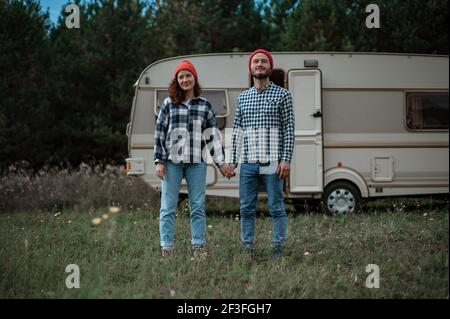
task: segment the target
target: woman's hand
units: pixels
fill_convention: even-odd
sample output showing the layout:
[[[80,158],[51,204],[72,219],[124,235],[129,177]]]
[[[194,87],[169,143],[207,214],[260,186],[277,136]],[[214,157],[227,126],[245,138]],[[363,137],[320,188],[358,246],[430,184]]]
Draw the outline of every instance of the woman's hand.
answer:
[[[223,177],[225,177],[229,179],[230,178],[228,174],[228,164],[222,164],[219,168],[220,171]]]
[[[162,180],[164,180],[164,177],[166,172],[166,168],[164,164],[158,163],[156,166],[156,175]]]
[[[227,178],[229,179],[237,174],[234,173],[234,166],[231,164],[222,164],[219,169],[222,175]]]

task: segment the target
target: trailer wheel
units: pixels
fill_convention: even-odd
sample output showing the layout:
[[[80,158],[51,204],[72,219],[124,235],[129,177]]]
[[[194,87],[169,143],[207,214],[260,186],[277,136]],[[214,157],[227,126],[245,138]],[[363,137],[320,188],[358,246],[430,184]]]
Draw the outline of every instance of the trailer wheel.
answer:
[[[360,210],[361,201],[361,197],[359,191],[356,187],[351,184],[347,182],[336,182],[326,187],[323,197],[323,205],[325,210],[331,214],[335,215],[340,214],[346,214],[356,212]]]

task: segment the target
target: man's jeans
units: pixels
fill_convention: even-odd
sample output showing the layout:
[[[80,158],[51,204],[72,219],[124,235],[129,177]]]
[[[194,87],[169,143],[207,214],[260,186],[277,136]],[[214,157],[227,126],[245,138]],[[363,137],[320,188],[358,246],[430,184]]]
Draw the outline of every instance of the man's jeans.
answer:
[[[283,194],[283,180],[278,178],[278,174],[259,174],[259,163],[242,163],[240,170],[240,179],[239,183],[241,226],[241,239],[243,244],[246,248],[253,249],[254,247],[253,239],[254,239],[256,216],[256,205],[260,178],[264,182],[268,197],[269,212],[272,218],[273,230],[273,238],[272,243],[273,247],[281,247],[285,243],[287,228],[287,217],[285,209]]]
[[[175,217],[181,183],[183,177],[186,179],[189,197],[190,215],[192,243],[193,246],[201,246],[206,244],[205,233],[206,218],[205,211],[205,196],[206,174],[207,168],[205,163],[180,163],[176,164],[168,160],[166,167],[166,174],[162,183],[162,190],[160,216],[160,243],[161,247],[173,247],[174,243]]]

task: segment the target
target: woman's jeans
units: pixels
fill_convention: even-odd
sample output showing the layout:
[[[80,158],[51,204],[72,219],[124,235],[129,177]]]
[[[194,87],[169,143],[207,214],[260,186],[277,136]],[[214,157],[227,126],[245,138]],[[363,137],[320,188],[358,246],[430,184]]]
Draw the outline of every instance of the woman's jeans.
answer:
[[[255,230],[257,197],[259,189],[259,184],[260,178],[264,182],[268,197],[269,212],[272,218],[273,230],[273,234],[272,247],[281,247],[285,243],[287,228],[287,217],[285,209],[283,194],[283,180],[279,178],[277,174],[259,174],[259,168],[260,164],[256,163],[242,163],[240,170],[239,192],[240,200],[241,230],[241,239],[244,246],[249,249],[254,249],[254,244],[253,242]]]
[[[160,211],[160,243],[161,247],[174,247],[175,217],[182,178],[184,177],[187,183],[189,198],[192,246],[202,246],[206,244],[205,233],[206,220],[205,209],[206,170],[207,171],[206,163],[182,163],[176,164],[170,161],[166,162],[166,173],[162,182],[161,208]]]

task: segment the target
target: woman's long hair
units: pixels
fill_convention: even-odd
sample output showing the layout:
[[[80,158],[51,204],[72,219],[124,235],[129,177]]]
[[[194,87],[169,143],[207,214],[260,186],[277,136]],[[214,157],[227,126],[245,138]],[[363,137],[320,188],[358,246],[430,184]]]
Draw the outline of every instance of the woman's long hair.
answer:
[[[179,85],[177,78],[175,77],[172,81],[169,87],[169,95],[173,103],[178,104],[179,104],[185,100],[186,96],[185,92]],[[197,80],[195,80],[194,91],[194,97],[196,97],[200,96],[201,90],[200,85],[199,85]]]

